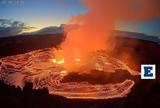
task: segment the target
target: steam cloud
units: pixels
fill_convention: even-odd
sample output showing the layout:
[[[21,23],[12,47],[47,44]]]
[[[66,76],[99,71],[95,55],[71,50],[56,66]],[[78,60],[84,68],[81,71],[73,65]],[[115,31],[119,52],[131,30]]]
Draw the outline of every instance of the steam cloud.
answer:
[[[88,9],[88,11],[84,14],[73,17],[69,22],[69,24],[78,24],[80,27],[76,29],[72,30],[68,30],[66,26],[65,30],[68,32],[66,39],[62,45],[63,55],[64,56],[66,65],[69,66],[73,65],[75,63],[73,63],[75,58],[79,58],[83,60],[88,54],[89,52],[93,52],[99,50],[107,49],[108,50],[112,48],[114,42],[111,36],[110,35],[114,29],[116,20],[123,19],[123,20],[132,21],[145,21],[150,20],[154,18],[160,18],[160,11],[159,13],[160,7],[160,0],[82,0],[82,2]]]

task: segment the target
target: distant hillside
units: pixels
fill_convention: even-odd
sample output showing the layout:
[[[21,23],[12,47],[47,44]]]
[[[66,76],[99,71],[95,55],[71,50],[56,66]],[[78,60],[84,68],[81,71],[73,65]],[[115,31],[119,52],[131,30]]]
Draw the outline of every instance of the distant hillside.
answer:
[[[145,40],[153,42],[160,43],[160,35],[159,37],[157,36],[153,36],[142,33],[131,32],[123,31],[116,31],[115,30],[114,35],[117,36],[125,37],[138,39]]]
[[[23,53],[30,51],[31,51],[39,49],[54,47],[60,44],[63,40],[65,36],[62,34],[48,34],[44,35],[23,35],[7,37],[0,38],[0,57],[2,57],[16,54]]]

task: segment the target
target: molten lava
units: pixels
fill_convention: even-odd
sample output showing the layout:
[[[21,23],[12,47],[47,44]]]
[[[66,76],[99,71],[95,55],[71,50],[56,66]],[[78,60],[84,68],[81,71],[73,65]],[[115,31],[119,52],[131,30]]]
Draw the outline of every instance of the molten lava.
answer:
[[[52,59],[52,62],[56,64],[64,64],[64,59],[63,59],[59,61],[55,60],[57,59]]]
[[[38,50],[23,54],[12,56],[5,57],[0,59],[2,63],[0,67],[0,79],[5,81],[7,83],[12,85],[16,85],[22,87],[26,81],[30,81],[33,82],[34,88],[39,88],[46,87],[48,88],[50,93],[56,94],[67,97],[68,98],[78,98],[103,99],[114,98],[123,97],[127,95],[130,91],[134,84],[134,83],[135,82],[128,78],[121,82],[116,83],[112,84],[114,83],[99,84],[99,78],[93,79],[97,83],[93,84],[83,80],[70,82],[63,82],[64,77],[68,75],[74,71],[72,71],[66,70],[63,64],[66,61],[63,59],[53,59],[53,50],[51,49],[45,49],[41,50]],[[85,64],[78,66],[77,70],[74,72],[77,72],[81,74],[86,73],[92,74],[91,70],[103,71],[104,73],[104,77],[108,78],[107,73],[114,73],[118,70],[126,70],[129,74],[134,75],[138,75],[138,72],[133,71],[133,70],[128,67],[122,62],[119,60],[109,56],[107,54],[105,51],[98,51],[89,55],[89,57]],[[77,58],[73,62],[77,63],[81,62],[81,60]],[[85,76],[89,79],[90,79],[90,75]],[[97,75],[99,74],[97,73],[93,73]],[[54,54],[56,51],[55,49]]]
[[[52,62],[56,64],[64,64],[65,62],[65,60],[63,59],[59,61],[55,60],[57,59],[52,59]],[[80,61],[80,59],[76,58],[75,60],[75,64],[76,62],[78,64]]]
[[[39,50],[13,56],[5,57],[0,59],[2,63],[0,66],[0,79],[12,85],[18,85],[22,87],[27,80],[33,82],[34,88],[38,88],[47,87],[50,93],[52,93],[64,96],[68,98],[81,98],[102,99],[117,98],[126,96],[130,91],[134,84],[133,80],[127,78],[123,82],[119,82],[115,84],[112,83],[108,84],[93,84],[86,81],[76,82],[78,81],[70,82],[62,82],[63,78],[70,72],[89,73],[93,70],[99,71],[103,71],[104,75],[111,75],[109,73],[114,73],[118,70],[124,71],[123,70],[127,71],[129,75],[138,75],[139,73],[129,68],[126,64],[119,60],[112,57],[108,56],[107,52],[111,51],[114,47],[115,43],[114,39],[110,35],[115,28],[115,23],[118,19],[122,19],[130,21],[144,21],[150,19],[154,17],[157,18],[160,16],[159,7],[159,0],[83,0],[83,2],[87,8],[87,12],[81,15],[73,17],[69,23],[79,25],[79,27],[70,31],[66,26],[64,31],[67,31],[67,36],[65,40],[61,45],[62,50],[54,50],[54,57],[52,56],[53,50],[47,49]],[[97,82],[101,79],[93,79],[97,81]],[[91,77],[88,74],[87,78]]]

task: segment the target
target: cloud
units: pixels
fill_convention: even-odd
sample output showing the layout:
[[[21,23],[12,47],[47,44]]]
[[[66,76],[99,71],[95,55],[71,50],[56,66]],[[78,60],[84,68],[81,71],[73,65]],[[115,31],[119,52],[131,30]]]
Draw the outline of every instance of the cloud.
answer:
[[[31,35],[36,34],[51,34],[64,33],[66,32],[69,31],[79,28],[79,25],[73,24],[68,25],[64,24],[59,25],[61,26],[51,26],[45,27],[39,30],[32,32],[26,32],[22,33],[27,35],[28,34],[33,34]],[[64,29],[65,27],[65,31]],[[66,30],[67,28],[67,31]]]
[[[19,21],[15,21],[7,19],[0,19],[0,37],[11,36],[17,35],[21,33],[21,31],[22,33],[24,29],[25,30],[32,29],[33,27],[28,26],[24,23]]]
[[[61,25],[60,27],[56,26],[48,26],[50,27],[45,27],[37,31],[31,32],[26,32],[22,33],[27,35],[28,34],[33,34],[31,35],[36,34],[52,34],[63,33],[63,28]]]

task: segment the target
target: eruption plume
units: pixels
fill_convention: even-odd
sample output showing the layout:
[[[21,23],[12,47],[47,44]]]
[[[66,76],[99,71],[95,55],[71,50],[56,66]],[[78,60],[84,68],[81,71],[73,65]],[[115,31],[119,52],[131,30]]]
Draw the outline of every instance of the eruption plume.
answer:
[[[73,68],[75,65],[75,59],[77,59],[81,60],[80,62],[84,63],[86,56],[91,52],[93,52],[99,50],[104,50],[111,51],[114,47],[114,39],[115,38],[111,37],[111,34],[114,29],[116,20],[120,20],[137,21],[146,21],[155,18],[159,18],[160,14],[159,9],[160,11],[160,1],[158,0],[82,0],[82,2],[88,9],[88,11],[84,14],[73,17],[69,22],[69,24],[74,24],[79,25],[79,27],[75,29],[71,30],[68,30],[67,26],[65,29],[67,31],[67,35],[66,40],[62,43],[62,47],[63,55],[65,62],[65,66],[68,68]]]

